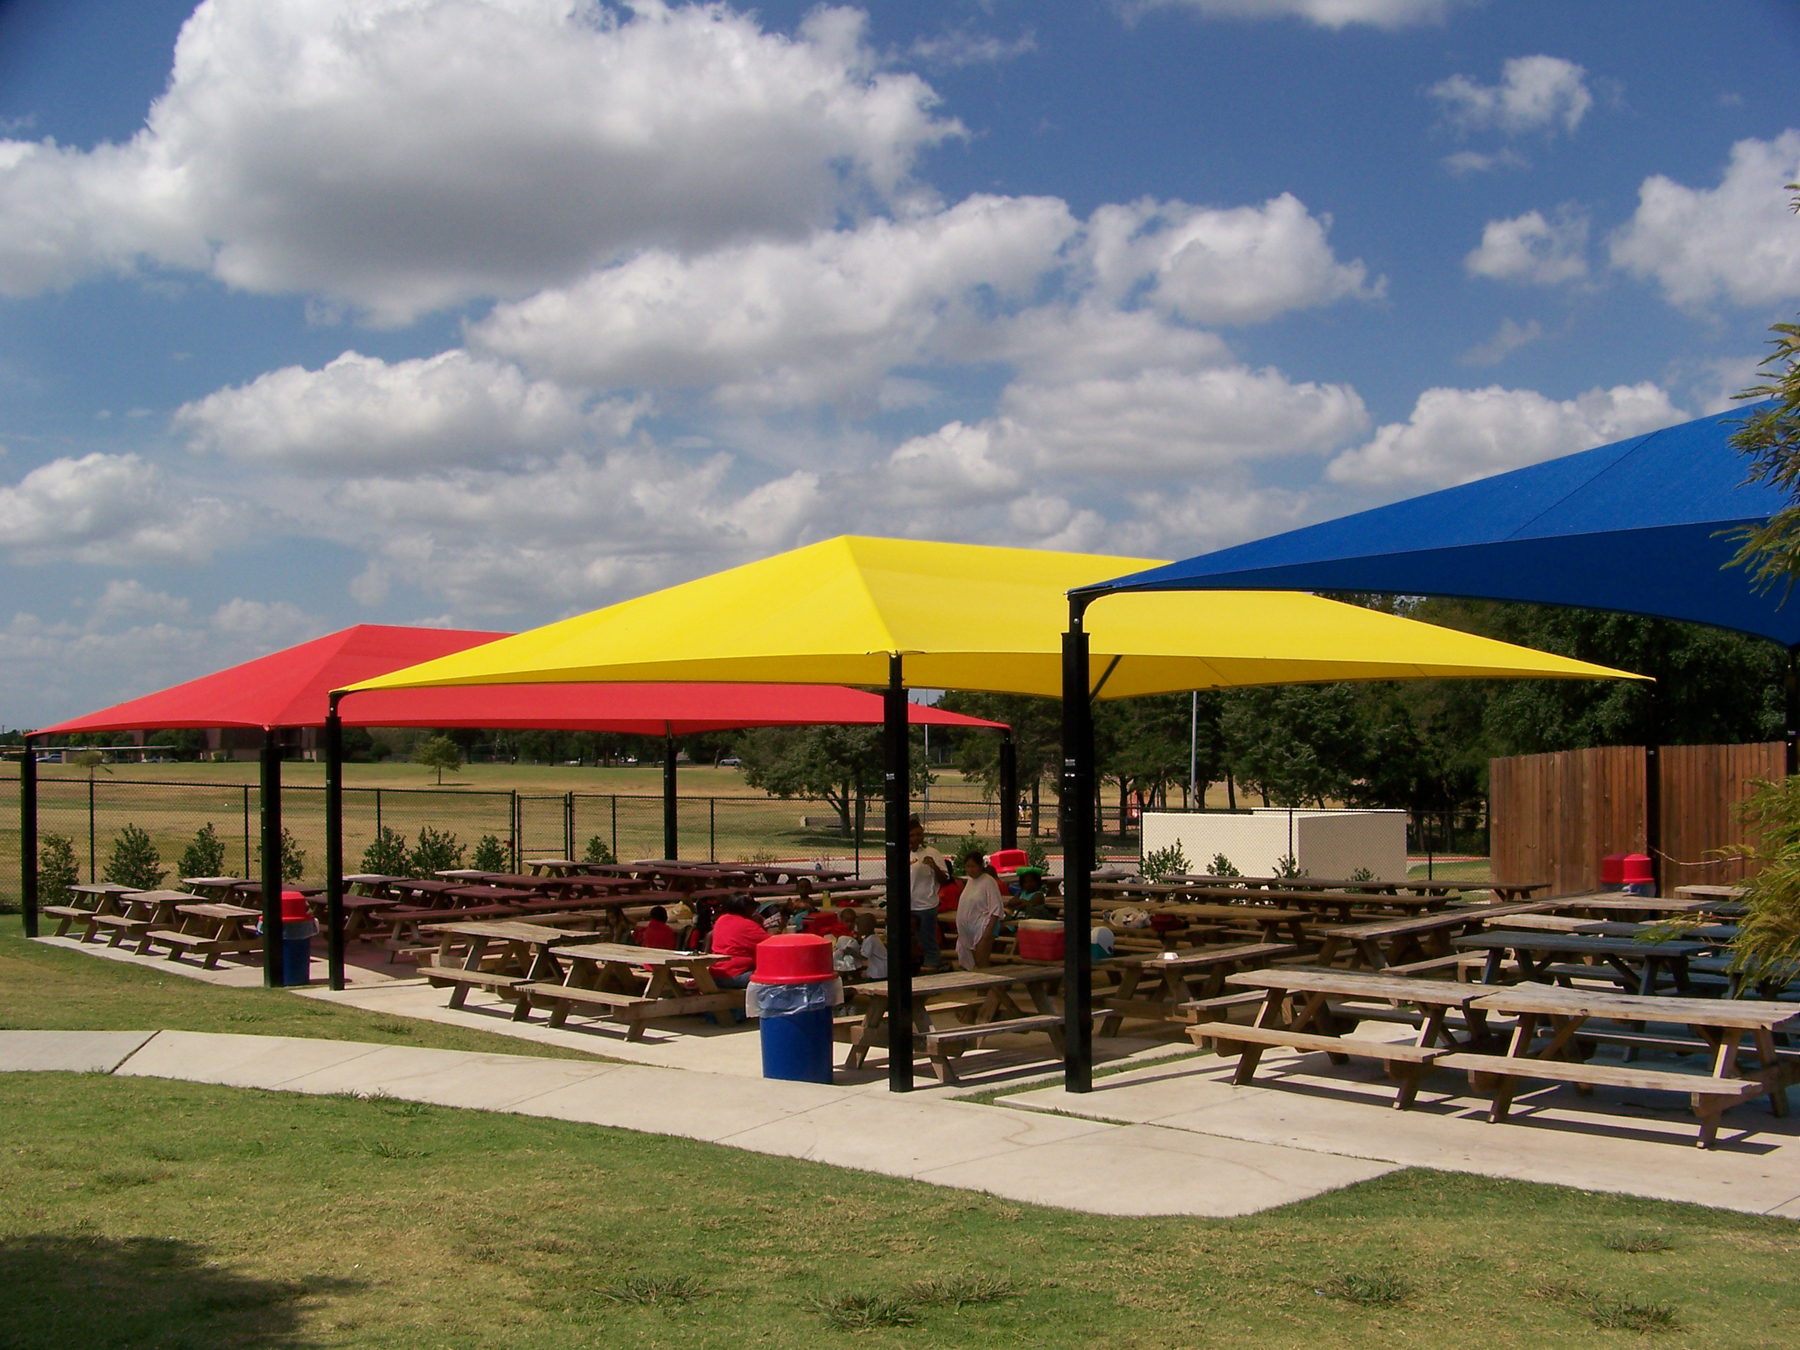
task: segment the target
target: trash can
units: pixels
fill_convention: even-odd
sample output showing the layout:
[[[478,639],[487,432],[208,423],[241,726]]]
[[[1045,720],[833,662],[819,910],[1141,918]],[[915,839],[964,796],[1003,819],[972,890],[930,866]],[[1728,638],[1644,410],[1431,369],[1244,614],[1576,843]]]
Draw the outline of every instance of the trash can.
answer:
[[[310,983],[311,938],[319,931],[318,924],[312,918],[303,894],[296,891],[284,891],[281,898],[282,923],[281,944],[282,966],[282,982],[284,986],[302,986]]]
[[[755,970],[746,991],[746,1014],[759,1019],[764,1078],[831,1083],[833,1063],[832,1019],[843,997],[842,985],[833,968],[833,943],[827,938],[809,934],[774,935],[757,945]]]
[[[1625,854],[1622,860],[1622,889],[1628,893],[1647,897],[1655,895],[1655,882],[1651,861],[1647,854]]]

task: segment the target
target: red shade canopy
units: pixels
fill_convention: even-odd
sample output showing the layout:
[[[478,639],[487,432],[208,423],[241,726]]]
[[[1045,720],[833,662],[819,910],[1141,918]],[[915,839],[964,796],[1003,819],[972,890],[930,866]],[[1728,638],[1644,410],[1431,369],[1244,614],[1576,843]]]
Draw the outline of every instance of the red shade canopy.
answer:
[[[350,694],[341,699],[340,714],[345,726],[471,727],[679,735],[756,726],[831,724],[876,725],[884,720],[882,697],[850,688],[745,684],[570,684],[387,690]],[[508,636],[495,632],[371,625],[357,626],[34,733],[60,735],[88,732],[226,727],[322,727],[331,690]],[[999,729],[1004,725],[912,703],[908,716],[912,724]]]

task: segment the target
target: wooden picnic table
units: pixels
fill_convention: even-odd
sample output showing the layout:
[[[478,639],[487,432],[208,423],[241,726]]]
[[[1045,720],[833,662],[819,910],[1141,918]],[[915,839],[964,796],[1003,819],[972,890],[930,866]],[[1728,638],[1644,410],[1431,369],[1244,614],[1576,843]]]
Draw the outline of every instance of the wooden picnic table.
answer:
[[[1570,912],[1593,918],[1611,918],[1642,921],[1661,915],[1681,915],[1716,911],[1716,907],[1726,902],[1696,897],[1660,897],[1640,896],[1618,891],[1571,894],[1552,898],[1551,907],[1554,912]]]
[[[1333,914],[1342,922],[1350,922],[1356,913],[1372,914],[1387,911],[1414,913],[1436,911],[1450,906],[1449,895],[1390,895],[1307,889],[1274,889],[1250,890],[1225,886],[1187,886],[1180,888],[1182,895],[1208,901],[1252,905],[1271,904]]]
[[[563,876],[574,875],[585,867],[596,866],[564,858],[535,858],[521,860],[534,876]]]
[[[1700,1124],[1697,1146],[1707,1148],[1715,1142],[1721,1115],[1731,1104],[1767,1094],[1777,1117],[1788,1114],[1787,1090],[1796,1068],[1777,1053],[1773,1034],[1791,1027],[1800,1015],[1795,1004],[1733,999],[1652,998],[1531,983],[1486,993],[1469,1008],[1519,1016],[1506,1055],[1459,1053],[1439,1058],[1438,1066],[1468,1071],[1474,1088],[1493,1087],[1490,1122],[1505,1120],[1518,1083],[1533,1079],[1573,1083],[1583,1093],[1597,1086],[1686,1093]],[[1637,1026],[1661,1023],[1687,1027],[1711,1061],[1708,1074],[1650,1069],[1637,1062],[1620,1065],[1586,1063],[1585,1031],[1591,1018]],[[1747,1036],[1759,1067],[1746,1073],[1737,1064]],[[1535,1038],[1541,1028],[1549,1033],[1541,1047]]]
[[[157,889],[148,891],[129,891],[115,897],[116,908],[106,914],[97,911],[87,916],[87,927],[81,939],[85,943],[103,929],[110,931],[107,947],[119,947],[128,937],[136,940],[135,953],[145,956],[149,951],[149,933],[154,928],[171,928],[177,926],[174,906],[195,900],[193,895],[185,891],[170,889]]]
[[[219,876],[215,877],[181,877],[181,884],[196,896],[204,900],[227,901],[234,892],[236,887],[244,883],[246,878],[232,876]]]
[[[382,914],[401,906],[401,901],[389,896],[358,894],[347,894],[340,898],[344,913],[344,937],[347,942],[360,940],[373,921],[377,922]],[[328,898],[324,896],[311,896],[307,900],[309,911],[320,924],[322,931],[328,926],[329,918]]]
[[[1503,926],[1511,928],[1622,938],[1640,938],[1647,934],[1662,933],[1687,940],[1717,944],[1731,942],[1739,933],[1739,926],[1732,924],[1693,924],[1671,932],[1664,927],[1668,920],[1657,923],[1607,921],[1574,916],[1543,914],[1520,914],[1506,919]]]
[[[433,962],[420,964],[420,971],[434,988],[452,987],[448,1007],[461,1009],[471,988],[484,988],[514,1002],[513,1021],[525,1020],[529,1013],[529,1000],[514,991],[518,984],[545,978],[559,980],[562,972],[547,953],[558,942],[588,941],[592,934],[538,922],[498,920],[436,923],[422,927],[421,935],[436,935],[440,942]],[[454,950],[459,944],[465,947],[459,961]],[[502,944],[499,952],[490,954],[495,943]]]
[[[1522,980],[1569,979],[1569,968],[1553,969],[1562,957],[1590,958],[1603,964],[1593,967],[1596,976],[1609,967],[1640,995],[1654,994],[1658,976],[1666,970],[1680,992],[1690,989],[1687,961],[1709,949],[1706,943],[1678,940],[1647,942],[1634,939],[1535,931],[1503,929],[1453,938],[1451,944],[1459,950],[1487,952],[1482,983],[1497,984],[1503,956],[1510,950],[1519,964]]]
[[[1046,1031],[1057,1056],[1062,1054],[1061,1016],[1052,1010],[1046,990],[1063,977],[1060,965],[1017,965],[969,971],[958,970],[917,976],[913,979],[913,1049],[922,1048],[940,1082],[956,1083],[955,1059],[969,1046],[989,1035]],[[903,1052],[894,1047],[895,1037],[887,1026],[888,981],[880,980],[849,986],[847,993],[868,1005],[852,1033],[846,1068],[858,1069],[885,1032],[890,1055]],[[1013,997],[1014,990],[1026,993],[1034,1011],[1027,1015]],[[946,1013],[957,1020],[939,1022]]]
[[[83,922],[97,915],[112,915],[120,912],[119,897],[133,893],[135,888],[116,883],[102,882],[69,885],[67,889],[76,902],[69,905],[44,905],[40,913],[57,917],[60,921],[55,936],[64,936],[74,922]],[[85,927],[80,940],[85,941],[93,934],[93,926]]]
[[[1545,908],[1545,901],[1496,905],[1479,905],[1443,910],[1415,917],[1385,919],[1321,929],[1322,945],[1315,964],[1331,967],[1340,955],[1348,955],[1351,965],[1375,971],[1403,967],[1397,974],[1454,966],[1458,958],[1451,950],[1451,939],[1464,929],[1477,929],[1499,916],[1530,914]]]
[[[1384,881],[1372,880],[1366,881],[1311,878],[1244,877],[1228,878],[1205,874],[1180,874],[1171,879],[1178,883],[1211,886],[1236,886],[1273,889],[1341,890],[1374,894],[1398,894],[1402,892],[1427,896],[1447,896],[1462,889],[1462,883],[1454,881]]]
[[[204,969],[215,969],[222,953],[262,952],[262,935],[249,930],[262,919],[262,910],[224,902],[202,902],[176,905],[175,909],[180,918],[178,928],[150,929],[146,935],[146,946],[169,946],[168,960],[177,961],[184,955],[202,956]]]
[[[1197,1046],[1211,1042],[1219,1055],[1239,1057],[1233,1081],[1239,1085],[1251,1083],[1263,1052],[1272,1046],[1324,1053],[1337,1065],[1353,1057],[1376,1060],[1399,1085],[1394,1105],[1398,1110],[1411,1106],[1425,1071],[1447,1054],[1486,1040],[1486,1014],[1479,1003],[1486,990],[1471,984],[1307,967],[1281,967],[1227,975],[1225,985],[1262,992],[1263,1005],[1252,1026],[1206,1021],[1188,1029]],[[1362,1017],[1353,1010],[1331,1007],[1332,998],[1410,1005],[1418,1009],[1419,1032],[1410,1044],[1347,1035]],[[1468,1038],[1458,1042],[1447,1019],[1452,1010],[1463,1013]],[[1292,998],[1292,1016],[1283,1012]]]
[[[1100,1029],[1101,1036],[1117,1036],[1124,1016],[1184,1026],[1225,1016],[1232,1003],[1244,1001],[1224,995],[1223,982],[1228,974],[1265,967],[1277,958],[1294,954],[1299,949],[1290,943],[1260,942],[1196,949],[1185,953],[1168,952],[1117,957],[1102,963],[1120,974],[1120,985],[1109,993],[1096,995],[1095,1007],[1108,1013]]]
[[[1749,888],[1743,885],[1694,884],[1679,886],[1675,890],[1675,897],[1682,898],[1740,900],[1748,896]]]
[[[725,957],[614,943],[585,941],[575,945],[558,946],[548,959],[563,966],[563,979],[526,980],[513,987],[532,1006],[548,1006],[550,1026],[561,1027],[572,1009],[627,1025],[627,1040],[641,1040],[649,1022],[680,1016],[712,1014],[728,1026],[743,1009],[743,990],[717,988],[710,968]],[[692,982],[692,990],[683,987],[680,980]]]
[[[1485,889],[1491,892],[1497,902],[1506,902],[1529,899],[1533,892],[1549,890],[1550,886],[1548,882],[1521,883],[1517,882],[1491,882],[1472,887],[1471,889]]]

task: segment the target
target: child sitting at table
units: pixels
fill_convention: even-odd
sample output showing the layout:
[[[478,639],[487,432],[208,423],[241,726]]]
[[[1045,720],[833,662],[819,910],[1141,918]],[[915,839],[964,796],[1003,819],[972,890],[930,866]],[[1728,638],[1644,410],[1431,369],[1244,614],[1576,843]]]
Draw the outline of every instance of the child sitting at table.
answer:
[[[1053,920],[1056,916],[1047,905],[1043,868],[1028,865],[1019,867],[1016,872],[1018,891],[1009,906],[1022,918],[1037,920]]]
[[[669,925],[667,910],[660,905],[651,909],[648,920],[639,926],[634,935],[635,944],[643,947],[674,950],[678,947],[678,936],[675,929]]]
[[[861,912],[856,917],[856,930],[858,941],[857,953],[862,963],[861,975],[868,980],[885,980],[888,975],[888,955],[886,947],[877,929],[876,917],[873,913]]]

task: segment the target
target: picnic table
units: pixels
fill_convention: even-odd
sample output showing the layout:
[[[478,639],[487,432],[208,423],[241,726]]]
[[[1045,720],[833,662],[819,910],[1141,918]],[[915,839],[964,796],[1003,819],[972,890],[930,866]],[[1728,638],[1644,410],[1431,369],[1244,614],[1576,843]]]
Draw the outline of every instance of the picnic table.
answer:
[[[1323,913],[1333,913],[1340,922],[1350,922],[1356,912],[1377,913],[1385,911],[1430,912],[1446,908],[1450,902],[1449,895],[1371,894],[1298,888],[1249,890],[1227,886],[1188,886],[1180,888],[1182,895],[1209,901],[1252,905],[1271,904]]]
[[[372,923],[378,922],[381,915],[401,906],[401,901],[389,896],[358,894],[345,894],[341,901],[344,913],[344,937],[347,942],[359,940]],[[308,908],[324,930],[329,923],[327,897],[314,896],[307,899]]]
[[[1477,887],[1473,889],[1486,889],[1491,892],[1497,902],[1504,902],[1529,899],[1533,892],[1548,890],[1551,883],[1543,882],[1520,883],[1512,882],[1490,882],[1483,887]]]
[[[1769,1094],[1775,1116],[1788,1114],[1787,1090],[1796,1070],[1776,1050],[1774,1034],[1800,1020],[1800,1008],[1793,1004],[1734,999],[1654,998],[1575,989],[1532,983],[1487,993],[1469,1007],[1519,1017],[1506,1055],[1458,1053],[1439,1058],[1438,1066],[1468,1071],[1474,1089],[1493,1088],[1490,1122],[1506,1120],[1518,1083],[1534,1079],[1572,1083],[1584,1094],[1596,1086],[1686,1093],[1700,1124],[1697,1146],[1707,1149],[1714,1143],[1723,1110],[1738,1102]],[[1587,1025],[1592,1018],[1637,1026],[1660,1023],[1687,1027],[1697,1041],[1691,1046],[1711,1056],[1708,1074],[1652,1069],[1637,1062],[1619,1065],[1587,1063]],[[1745,1072],[1738,1064],[1745,1037],[1749,1037],[1758,1068]],[[1652,1039],[1639,1034],[1626,1037],[1638,1045]],[[1536,1043],[1540,1028],[1549,1034],[1545,1044]],[[1616,1039],[1611,1032],[1594,1039]]]
[[[1724,902],[1695,897],[1661,897],[1641,896],[1619,891],[1581,893],[1555,897],[1551,907],[1557,912],[1572,912],[1594,918],[1616,918],[1640,921],[1660,915],[1683,915],[1715,910]]]
[[[1374,894],[1398,894],[1403,892],[1428,896],[1447,896],[1461,888],[1461,884],[1453,881],[1396,881],[1319,879],[1315,878],[1241,877],[1229,878],[1206,874],[1182,874],[1171,878],[1178,883],[1214,886],[1226,885],[1261,888],[1290,889],[1304,888],[1315,890],[1341,890]]]
[[[647,1023],[674,1017],[712,1013],[727,1026],[743,1009],[743,990],[719,990],[710,970],[723,956],[592,941],[557,947],[548,959],[563,966],[562,980],[542,979],[525,980],[512,987],[531,1006],[548,1006],[550,1026],[561,1027],[572,1009],[628,1025],[626,1040],[642,1040]],[[682,979],[691,983],[693,989],[683,988]]]
[[[1108,1013],[1099,1031],[1102,1036],[1116,1036],[1125,1016],[1182,1025],[1225,1016],[1231,1006],[1244,1001],[1242,997],[1224,995],[1223,982],[1228,974],[1267,966],[1275,958],[1294,954],[1298,949],[1290,943],[1260,942],[1175,952],[1115,957],[1102,964],[1120,973],[1120,984],[1113,992],[1096,996],[1095,1007]],[[1199,981],[1197,990],[1188,982]]]
[[[969,971],[960,970],[916,976],[913,980],[913,1046],[923,1049],[939,1081],[948,1084],[958,1082],[954,1061],[970,1045],[992,1035],[1046,1031],[1058,1056],[1062,1055],[1061,1015],[1052,1011],[1045,988],[1063,978],[1061,966],[1018,965]],[[890,1055],[897,1053],[891,1029],[887,1027],[888,981],[880,980],[850,986],[847,992],[867,1005],[852,1033],[846,1068],[858,1069],[885,1032]],[[1013,997],[1015,992],[1025,993],[1034,1011],[1027,1014]]]
[[[230,876],[218,876],[214,877],[181,877],[181,884],[197,897],[203,900],[227,901],[234,892],[236,887],[244,883],[245,878]]]
[[[1608,937],[1637,938],[1660,933],[1689,940],[1713,943],[1728,943],[1737,936],[1740,928],[1736,924],[1696,923],[1671,931],[1663,926],[1670,921],[1656,923],[1608,921],[1574,916],[1528,913],[1505,919],[1505,927]]]
[[[149,951],[149,933],[154,928],[176,927],[175,905],[193,901],[194,897],[184,890],[157,889],[146,891],[129,891],[115,897],[115,908],[107,912],[96,911],[86,916],[87,927],[81,939],[85,943],[103,929],[110,931],[107,947],[119,947],[128,937],[136,940],[135,953],[145,956]]]
[[[544,978],[559,979],[562,972],[548,953],[557,942],[587,941],[590,933],[545,924],[513,920],[438,923],[421,930],[440,939],[434,961],[420,964],[420,970],[433,988],[452,987],[448,1007],[463,1008],[470,988],[482,988],[514,1002],[513,1021],[525,1020],[529,1013],[529,1000],[514,991],[517,985]],[[459,961],[454,952],[459,943],[465,948]],[[490,952],[496,942],[501,944],[499,952]]]
[[[1741,900],[1748,895],[1749,887],[1742,885],[1692,884],[1677,887],[1674,894],[1679,898],[1719,899],[1726,900]]]
[[[224,902],[202,901],[197,903],[175,905],[175,911],[180,916],[178,928],[150,929],[146,935],[146,946],[166,945],[169,949],[168,960],[177,961],[184,955],[202,956],[204,969],[216,969],[220,954],[228,953],[261,952],[263,947],[261,934],[248,930],[262,919],[262,910]]]
[[[1480,1004],[1485,990],[1471,984],[1307,967],[1286,967],[1227,975],[1225,985],[1262,992],[1263,1007],[1250,1027],[1223,1022],[1206,1022],[1190,1027],[1188,1033],[1198,1046],[1210,1042],[1218,1055],[1239,1058],[1233,1081],[1240,1086],[1250,1084],[1265,1049],[1276,1047],[1326,1053],[1333,1064],[1345,1064],[1351,1057],[1375,1060],[1398,1085],[1394,1108],[1410,1107],[1425,1073],[1446,1055],[1481,1043],[1487,1038],[1486,1011]],[[1346,1034],[1375,1010],[1360,1013],[1331,1005],[1332,997],[1408,1005],[1417,1009],[1418,1034],[1410,1044]],[[1447,1020],[1451,1011],[1463,1014],[1467,1037],[1459,1042]],[[1294,1005],[1291,1017],[1283,1014],[1291,998]]]
[[[87,904],[47,905],[42,907],[41,913],[58,917],[60,921],[55,936],[64,936],[74,922],[85,922],[96,915],[115,914],[119,912],[119,897],[133,893],[135,888],[116,883],[100,882],[67,886],[72,898],[87,899]],[[84,930],[81,940],[86,941],[94,931],[90,924]]]
[[[1377,971],[1388,969],[1397,975],[1454,966],[1459,958],[1451,949],[1451,939],[1465,929],[1476,929],[1500,916],[1524,915],[1545,909],[1546,901],[1496,905],[1482,905],[1443,910],[1416,917],[1380,919],[1364,923],[1321,929],[1322,945],[1315,964],[1331,967],[1340,955],[1349,955],[1350,964]]]
[[[1503,955],[1512,951],[1524,981],[1550,979],[1565,982],[1577,973],[1599,975],[1608,967],[1641,995],[1654,994],[1658,977],[1666,971],[1680,992],[1689,990],[1688,960],[1708,950],[1707,943],[1675,939],[1652,943],[1636,939],[1513,929],[1456,937],[1451,944],[1459,950],[1487,952],[1482,983],[1497,984]],[[1557,963],[1567,957],[1588,958],[1591,965],[1579,970]]]

